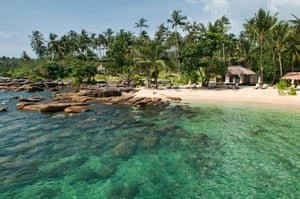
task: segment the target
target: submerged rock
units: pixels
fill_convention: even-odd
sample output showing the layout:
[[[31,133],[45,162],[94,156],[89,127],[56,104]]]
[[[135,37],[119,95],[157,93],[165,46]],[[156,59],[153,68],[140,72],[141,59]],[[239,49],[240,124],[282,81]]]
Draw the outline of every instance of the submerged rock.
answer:
[[[139,194],[140,190],[139,186],[141,185],[137,183],[134,183],[127,186],[124,186],[118,187],[114,189],[112,189],[109,193],[107,198],[110,199],[128,199],[135,198],[135,196]]]
[[[159,137],[153,133],[150,134],[145,136],[141,142],[140,145],[143,149],[147,149],[155,147],[158,143],[159,141]]]
[[[41,97],[32,97],[30,98],[19,98],[18,101],[21,102],[39,102],[45,99]]]
[[[102,180],[105,179],[109,178],[109,177],[115,173],[116,169],[117,168],[113,165],[109,164],[110,165],[102,165],[98,171],[96,173],[97,178]]]
[[[113,150],[113,152],[114,156],[122,158],[127,158],[131,156],[136,152],[136,148],[137,146],[135,142],[133,141],[125,141],[127,142],[122,142],[116,146]]]
[[[86,106],[70,106],[64,109],[65,114],[66,113],[78,113],[85,112],[89,111],[89,108]]]
[[[5,112],[9,109],[7,107],[0,107],[0,112]]]

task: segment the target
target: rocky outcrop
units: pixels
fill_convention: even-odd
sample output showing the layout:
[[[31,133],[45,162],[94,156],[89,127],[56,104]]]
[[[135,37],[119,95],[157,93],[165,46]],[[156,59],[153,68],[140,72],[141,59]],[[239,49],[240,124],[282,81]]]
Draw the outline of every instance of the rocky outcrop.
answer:
[[[64,87],[69,85],[71,83],[65,82],[49,81],[47,80],[35,82],[31,82],[28,80],[24,78],[2,78],[4,77],[0,78],[0,89],[2,90],[18,92],[19,91],[25,91],[32,92],[43,91],[45,88],[50,89],[56,89],[59,87]]]
[[[171,100],[181,100],[177,98],[173,98],[143,97],[136,97],[134,92],[129,92],[133,89],[121,89],[117,87],[109,87],[105,86],[107,87],[102,87],[90,89],[85,88],[77,92],[63,93],[56,93],[52,101],[45,103],[41,103],[44,99],[39,97],[21,98],[18,99],[17,108],[22,110],[29,111],[39,111],[43,113],[63,112],[68,113],[79,113],[89,111],[88,104],[92,102],[99,102],[111,104],[117,104],[132,105],[138,108],[148,108],[152,109],[156,107],[162,108],[165,106],[169,105]]]
[[[44,104],[40,105],[40,111],[45,113],[50,112],[55,112],[64,111],[64,109],[72,105],[69,103],[55,103],[51,102],[53,103]]]

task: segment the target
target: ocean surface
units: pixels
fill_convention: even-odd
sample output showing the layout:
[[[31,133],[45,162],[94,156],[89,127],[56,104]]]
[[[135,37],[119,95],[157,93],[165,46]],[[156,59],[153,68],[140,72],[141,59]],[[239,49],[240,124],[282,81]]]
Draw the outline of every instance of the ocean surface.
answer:
[[[0,92],[0,107],[8,107],[8,111],[0,113],[0,198],[32,199],[37,198],[64,198],[68,199],[91,198],[114,198],[119,199],[124,198],[151,199],[168,198],[172,199],[215,198],[300,198],[300,111],[235,104],[214,104],[210,103],[188,104],[173,104],[167,107],[158,109],[138,109],[131,106],[94,103],[90,105],[91,111],[72,116],[58,117],[63,113],[48,114],[20,111],[16,109],[16,96],[21,97],[42,96],[47,98],[53,94],[49,92],[31,93],[21,92],[17,93]]]

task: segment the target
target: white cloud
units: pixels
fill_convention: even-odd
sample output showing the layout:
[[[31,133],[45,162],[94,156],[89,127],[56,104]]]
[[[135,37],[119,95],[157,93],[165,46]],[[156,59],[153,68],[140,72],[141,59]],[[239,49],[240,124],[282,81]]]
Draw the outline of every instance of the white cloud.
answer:
[[[230,6],[230,2],[229,4],[228,0],[201,0],[201,1],[204,5],[203,11],[204,10],[206,12],[210,12],[214,14],[218,14],[222,13],[221,14],[228,11],[228,10]]]
[[[282,13],[286,10],[290,10],[291,12],[299,12],[300,6],[300,1],[298,0],[268,0],[267,7],[272,13],[279,12],[281,14],[292,14],[290,13]],[[295,14],[297,13],[293,13]]]

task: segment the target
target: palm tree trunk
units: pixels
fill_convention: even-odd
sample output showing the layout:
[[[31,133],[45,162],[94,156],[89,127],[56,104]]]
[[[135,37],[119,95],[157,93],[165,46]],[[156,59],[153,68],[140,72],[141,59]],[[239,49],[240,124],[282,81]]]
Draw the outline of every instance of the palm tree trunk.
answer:
[[[263,84],[264,79],[263,81],[264,76],[263,71],[264,73],[263,57],[263,46],[261,43],[260,52],[261,59],[260,62],[261,62],[260,65],[260,82],[258,83]]]
[[[282,59],[280,49],[277,49],[278,57],[279,64],[280,70],[280,77],[284,76],[283,75]]]
[[[276,83],[276,53],[274,49],[274,46],[272,49],[273,66],[273,78],[272,85],[275,85]]]

